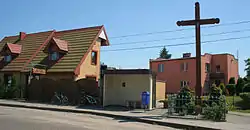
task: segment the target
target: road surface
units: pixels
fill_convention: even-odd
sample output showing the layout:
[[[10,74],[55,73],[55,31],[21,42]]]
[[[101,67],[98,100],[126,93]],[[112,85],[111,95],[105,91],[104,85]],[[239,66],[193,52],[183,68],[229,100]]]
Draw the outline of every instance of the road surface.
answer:
[[[85,114],[81,114],[61,112],[47,111],[23,108],[5,107],[0,106],[0,130],[172,130],[174,129],[162,126],[148,124],[130,121],[123,120],[119,120],[111,118],[99,116]]]

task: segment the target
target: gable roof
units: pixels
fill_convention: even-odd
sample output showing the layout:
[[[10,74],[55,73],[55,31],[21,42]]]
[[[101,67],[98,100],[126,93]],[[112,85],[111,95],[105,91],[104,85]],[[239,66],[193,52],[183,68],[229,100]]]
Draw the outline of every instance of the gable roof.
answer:
[[[49,61],[48,54],[43,52],[47,45],[46,44],[42,45],[40,49],[38,51],[37,49],[37,54],[32,58],[31,62],[34,64],[38,64],[47,65],[47,72],[73,72],[77,73],[76,69],[83,61],[87,54],[90,50],[99,36],[101,32],[105,28],[102,26],[95,26],[97,27],[93,27],[78,29],[62,31],[55,32],[54,38],[51,38],[51,40],[56,39],[60,39],[60,41],[56,41],[56,42],[67,41],[68,49],[68,53],[62,56],[57,62],[53,62]],[[29,71],[31,68],[31,66],[25,66],[23,70],[25,72]],[[107,39],[105,44],[109,44]],[[63,48],[63,46],[60,47]]]
[[[20,54],[22,49],[22,45],[15,44],[9,43],[7,43],[7,45],[6,43],[4,47],[8,47],[8,49],[9,49],[11,53],[16,54]],[[2,48],[2,52],[3,50],[5,48]]]
[[[105,46],[109,45],[109,41],[107,37],[106,32],[103,26],[97,26],[93,27],[61,31],[56,32],[55,30],[30,34],[26,34],[25,38],[19,41],[19,36],[12,36],[6,37],[0,41],[0,51],[6,43],[11,43],[10,45],[14,44],[14,46],[22,46],[22,52],[14,59],[10,63],[6,64],[0,61],[0,71],[8,71],[12,72],[14,71],[29,72],[32,68],[31,64],[38,64],[47,65],[48,72],[71,72],[77,74],[79,71],[79,67],[86,57],[87,53],[91,50],[96,40],[99,38],[101,39],[101,46]],[[55,42],[59,49],[64,50],[69,52],[61,57],[58,61],[53,63],[49,62],[48,55],[44,50],[51,41]]]
[[[18,45],[22,45],[22,52],[14,59],[9,63],[6,65],[4,62],[0,61],[0,70],[3,71],[21,71],[26,64],[28,64],[29,61],[32,56],[40,46],[46,42],[46,40],[50,38],[53,33],[53,31],[48,31],[46,32],[35,33],[31,34],[27,34],[25,38],[24,39],[19,41],[19,36],[17,36],[5,37],[0,43],[0,50],[6,43],[6,42],[10,43],[14,43]]]
[[[68,42],[64,40],[56,39],[58,38],[53,38],[54,43],[55,42],[59,49],[67,52],[68,50]]]

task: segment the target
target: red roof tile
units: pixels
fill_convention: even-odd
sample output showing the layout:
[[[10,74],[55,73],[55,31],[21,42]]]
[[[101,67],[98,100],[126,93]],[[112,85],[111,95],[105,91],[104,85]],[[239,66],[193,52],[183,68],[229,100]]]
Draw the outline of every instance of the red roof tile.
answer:
[[[68,52],[68,42],[64,40],[56,39],[58,38],[53,38],[53,40],[56,44],[60,50]]]
[[[9,43],[7,43],[7,45],[9,49],[11,52],[12,53],[16,54],[20,54],[22,49],[22,45],[15,44]]]

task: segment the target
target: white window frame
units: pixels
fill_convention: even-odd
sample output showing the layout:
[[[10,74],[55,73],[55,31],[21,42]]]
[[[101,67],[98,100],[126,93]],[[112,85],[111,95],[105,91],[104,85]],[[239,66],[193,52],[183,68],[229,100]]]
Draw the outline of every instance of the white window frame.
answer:
[[[11,55],[8,55],[4,56],[4,61],[6,62],[10,62],[12,60],[12,56]]]
[[[189,86],[189,81],[181,81],[181,88],[186,87],[184,86]]]
[[[188,71],[188,64],[189,63],[185,62],[183,64],[182,62],[183,69],[182,67],[183,70],[181,71],[186,71],[184,72]]]
[[[164,64],[158,64],[158,72],[164,72]]]

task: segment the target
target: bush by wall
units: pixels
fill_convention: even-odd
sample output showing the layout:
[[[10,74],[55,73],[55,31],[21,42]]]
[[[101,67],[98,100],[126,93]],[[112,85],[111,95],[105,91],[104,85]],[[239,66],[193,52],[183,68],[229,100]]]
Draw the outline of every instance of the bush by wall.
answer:
[[[192,98],[193,98],[192,90],[187,86],[185,86],[185,88],[184,86],[178,94],[176,100],[176,109],[175,109],[177,113],[192,114],[194,112],[195,104]]]

